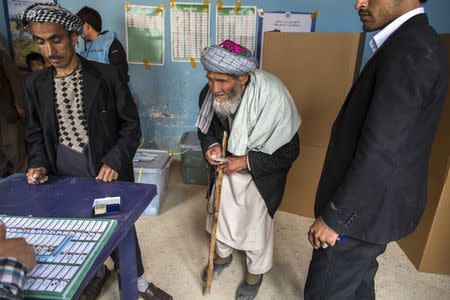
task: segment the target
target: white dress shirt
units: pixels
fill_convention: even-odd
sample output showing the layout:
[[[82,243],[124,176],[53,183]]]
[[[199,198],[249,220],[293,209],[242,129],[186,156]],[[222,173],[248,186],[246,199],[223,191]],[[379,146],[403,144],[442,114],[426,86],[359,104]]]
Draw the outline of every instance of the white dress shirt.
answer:
[[[413,17],[419,14],[425,13],[424,7],[419,7],[404,14],[396,19],[384,28],[378,33],[370,40],[369,44],[374,54],[389,37],[395,31],[403,24],[408,20]]]

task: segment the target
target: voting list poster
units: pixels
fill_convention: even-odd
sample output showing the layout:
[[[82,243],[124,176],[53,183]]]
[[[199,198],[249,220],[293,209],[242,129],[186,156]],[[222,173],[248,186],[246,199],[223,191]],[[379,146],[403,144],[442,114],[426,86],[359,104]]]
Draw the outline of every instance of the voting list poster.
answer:
[[[172,57],[172,61],[199,61],[202,50],[209,45],[210,28],[209,24],[210,16],[210,6],[200,3],[175,3],[171,9],[171,35]]]
[[[158,7],[146,6],[130,5],[125,9],[126,27],[126,41],[128,60],[129,63],[138,64],[144,64],[147,62],[153,65],[164,65],[165,53],[164,46],[165,42],[164,31],[164,10],[158,9]]]
[[[256,15],[257,11],[256,7],[248,6],[244,6],[237,10],[234,6],[225,6],[220,9],[216,7],[216,43],[219,44],[225,40],[229,39],[245,47],[254,53],[256,45]]]

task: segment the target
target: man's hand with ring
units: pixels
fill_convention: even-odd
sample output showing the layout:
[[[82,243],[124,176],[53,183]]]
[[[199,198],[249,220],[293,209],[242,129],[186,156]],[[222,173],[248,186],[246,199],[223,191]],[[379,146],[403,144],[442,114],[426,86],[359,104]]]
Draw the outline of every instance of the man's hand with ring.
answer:
[[[26,173],[27,177],[28,184],[40,184],[44,183],[48,180],[47,171],[45,167],[38,167],[34,168],[29,168]]]
[[[316,249],[322,248],[325,249],[329,246],[334,246],[339,235],[331,229],[322,221],[321,217],[318,217],[311,226],[308,233],[308,238],[312,246]]]

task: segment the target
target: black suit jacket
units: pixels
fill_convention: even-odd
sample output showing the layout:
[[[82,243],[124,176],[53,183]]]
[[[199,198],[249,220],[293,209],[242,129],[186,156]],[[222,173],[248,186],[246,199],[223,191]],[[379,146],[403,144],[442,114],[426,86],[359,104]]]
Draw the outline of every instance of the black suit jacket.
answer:
[[[133,172],[132,161],[140,140],[141,132],[138,112],[126,82],[120,76],[112,66],[87,60],[81,58],[83,81],[83,95],[84,105],[88,126],[89,143],[88,147],[97,172],[103,162],[118,172],[119,180],[132,181],[134,177]],[[58,129],[54,103],[55,99],[53,76],[54,68],[48,68],[41,71],[32,73],[25,79],[24,90],[24,97],[28,109],[26,138],[29,146],[29,167],[46,167],[49,174],[56,175],[56,150],[58,143]]]
[[[410,19],[391,35],[370,60],[351,89],[344,104],[339,113],[332,128],[329,145],[316,195],[315,216],[321,216],[326,224],[340,234],[375,243],[384,243],[399,239],[413,231],[421,218],[427,198],[428,163],[431,149],[447,89],[448,75],[446,53],[439,37],[429,24],[425,14],[420,14]]]
[[[273,217],[281,202],[284,192],[288,172],[292,164],[299,155],[299,151],[300,143],[298,134],[295,134],[291,141],[281,147],[271,155],[255,151],[250,151],[247,153],[251,176],[258,190],[265,202],[270,216]],[[221,144],[224,131],[230,132],[228,126],[228,122],[222,122],[215,114],[207,134],[203,134],[199,129],[198,134],[204,154],[211,145],[216,143]],[[210,183],[208,197],[214,183],[215,175],[215,168],[210,168]],[[207,84],[200,93],[199,101],[200,107],[205,99],[208,89]]]

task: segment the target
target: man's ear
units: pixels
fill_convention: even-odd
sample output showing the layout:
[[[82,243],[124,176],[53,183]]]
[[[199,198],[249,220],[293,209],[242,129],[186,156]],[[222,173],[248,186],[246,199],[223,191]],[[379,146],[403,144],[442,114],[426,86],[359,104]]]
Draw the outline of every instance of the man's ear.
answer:
[[[72,45],[74,45],[75,46],[78,42],[78,34],[75,32],[71,32],[70,35],[71,33],[70,37],[72,41]]]
[[[245,86],[247,83],[249,79],[249,74],[245,73],[247,74],[239,75],[238,77],[239,83],[243,86]]]

